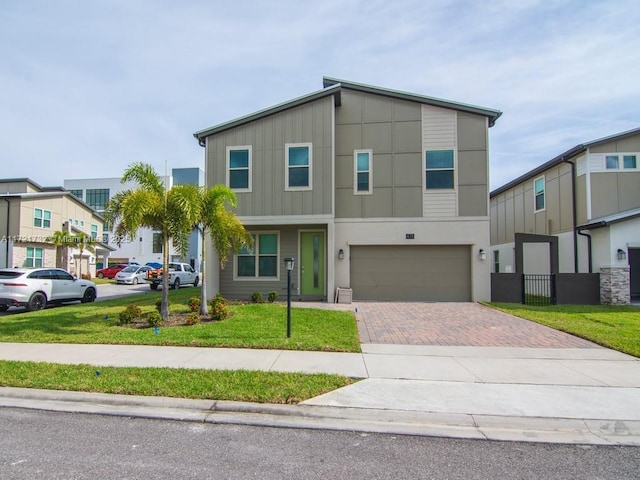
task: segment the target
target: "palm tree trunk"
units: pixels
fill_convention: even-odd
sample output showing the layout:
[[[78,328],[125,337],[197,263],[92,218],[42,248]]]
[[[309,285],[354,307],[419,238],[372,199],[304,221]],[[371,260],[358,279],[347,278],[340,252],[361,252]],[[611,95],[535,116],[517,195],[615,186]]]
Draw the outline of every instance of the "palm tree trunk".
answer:
[[[200,313],[202,315],[208,315],[208,308],[206,294],[206,261],[205,254],[206,250],[205,243],[205,230],[200,228],[201,244],[201,263],[202,267],[201,272],[201,290]]]
[[[164,231],[163,233],[163,265],[162,288],[162,292],[161,309],[160,313],[163,319],[163,320],[167,320],[169,316],[169,312],[168,308],[169,302],[168,298],[169,278],[168,266],[169,260],[169,244],[168,237]]]

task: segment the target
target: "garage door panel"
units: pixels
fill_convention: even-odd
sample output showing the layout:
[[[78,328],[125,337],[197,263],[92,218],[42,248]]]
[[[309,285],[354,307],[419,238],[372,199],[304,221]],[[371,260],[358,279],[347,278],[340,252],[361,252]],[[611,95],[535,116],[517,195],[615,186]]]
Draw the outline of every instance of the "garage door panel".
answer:
[[[351,283],[354,299],[359,300],[401,301],[471,301],[470,246],[449,246],[351,246]]]

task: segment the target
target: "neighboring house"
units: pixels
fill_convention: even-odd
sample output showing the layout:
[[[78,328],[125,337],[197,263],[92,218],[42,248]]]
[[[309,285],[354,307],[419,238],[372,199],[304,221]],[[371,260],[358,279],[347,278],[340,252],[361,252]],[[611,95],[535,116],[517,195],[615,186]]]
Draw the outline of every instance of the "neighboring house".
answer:
[[[546,244],[525,244],[523,273],[600,273],[601,303],[629,303],[631,296],[640,296],[640,128],[576,146],[522,176],[491,192],[491,235],[493,272],[502,273],[515,271],[514,238],[517,233],[553,236],[558,238],[559,259],[558,272],[549,272],[548,250]]]
[[[73,274],[84,273],[95,274],[96,256],[109,254],[111,248],[101,242],[104,219],[92,210],[90,206],[75,197],[61,187],[42,187],[27,177],[17,179],[0,179],[0,267],[36,267],[47,266],[64,268]],[[84,233],[97,241],[92,245],[95,251],[57,248],[50,239],[56,231],[69,232],[73,234]]]
[[[104,234],[103,241],[115,249],[108,258],[99,258],[98,263],[98,269],[111,263],[134,262],[142,264],[149,262],[155,262],[162,263],[162,253],[163,243],[159,233],[147,228],[140,228],[135,238],[120,239],[120,245],[108,225],[104,225]],[[107,201],[118,192],[138,187],[134,182],[121,183],[121,178],[94,178],[92,179],[64,179],[64,187],[78,198],[84,201],[100,214],[104,212]],[[175,168],[167,179],[169,187],[175,184],[187,184],[204,185],[204,172],[198,168]],[[190,246],[188,255],[186,259],[182,259],[172,247],[170,254],[170,261],[188,261],[194,266],[199,267],[201,254],[200,237],[195,231],[190,238]]]
[[[324,89],[193,134],[205,149],[206,184],[227,184],[238,196],[237,215],[255,238],[255,246],[231,257],[224,269],[218,269],[214,258],[208,265],[209,297],[218,291],[231,298],[248,298],[254,291],[286,293],[287,275],[283,261],[287,256],[296,258],[292,279],[293,294],[299,299],[335,302],[337,287],[351,288],[354,300],[477,301],[490,299],[490,263],[482,260],[489,248],[488,175],[488,130],[502,113],[495,110],[324,77]]]

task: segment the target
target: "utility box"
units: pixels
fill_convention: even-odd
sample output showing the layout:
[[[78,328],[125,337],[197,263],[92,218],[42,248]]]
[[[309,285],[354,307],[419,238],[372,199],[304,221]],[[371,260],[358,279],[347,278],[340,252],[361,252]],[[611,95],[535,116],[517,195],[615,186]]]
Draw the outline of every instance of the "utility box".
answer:
[[[335,299],[335,303],[348,304],[352,304],[352,289],[350,288],[337,287]]]

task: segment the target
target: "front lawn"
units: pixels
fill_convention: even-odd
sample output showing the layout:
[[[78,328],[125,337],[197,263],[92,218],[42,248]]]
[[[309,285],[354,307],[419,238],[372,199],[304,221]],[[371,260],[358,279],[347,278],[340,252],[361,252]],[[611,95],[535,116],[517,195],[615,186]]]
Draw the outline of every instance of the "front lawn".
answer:
[[[0,386],[119,394],[184,398],[226,400],[265,403],[294,404],[350,384],[355,381],[339,375],[249,371],[172,369],[168,368],[132,368],[98,367],[86,365],[63,365],[47,363],[0,361]]]
[[[88,304],[79,304],[50,308],[37,312],[13,314],[0,317],[0,342],[155,345],[253,348],[349,352],[361,352],[354,312],[325,310],[308,308],[292,308],[291,338],[286,338],[286,305],[281,303],[247,304],[228,304],[229,318],[222,321],[203,322],[190,326],[160,326],[157,332],[152,328],[136,328],[119,326],[119,314],[128,304],[135,303],[146,313],[155,309],[155,302],[162,296],[160,291],[149,294],[136,295]],[[175,313],[185,313],[189,311],[186,302],[191,296],[199,296],[199,289],[184,288],[170,291],[170,312]]]
[[[503,311],[580,337],[602,345],[640,358],[640,306],[568,305],[533,306],[517,304],[497,303],[489,303],[488,305]]]

